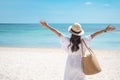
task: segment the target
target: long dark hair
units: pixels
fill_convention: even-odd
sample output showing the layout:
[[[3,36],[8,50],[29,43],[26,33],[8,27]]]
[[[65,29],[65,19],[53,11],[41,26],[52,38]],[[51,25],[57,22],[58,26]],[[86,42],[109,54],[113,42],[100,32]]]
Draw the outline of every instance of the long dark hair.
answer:
[[[72,34],[70,40],[70,44],[68,45],[68,49],[72,44],[71,50],[72,52],[76,52],[79,48],[79,44],[81,43],[81,36],[77,36]]]

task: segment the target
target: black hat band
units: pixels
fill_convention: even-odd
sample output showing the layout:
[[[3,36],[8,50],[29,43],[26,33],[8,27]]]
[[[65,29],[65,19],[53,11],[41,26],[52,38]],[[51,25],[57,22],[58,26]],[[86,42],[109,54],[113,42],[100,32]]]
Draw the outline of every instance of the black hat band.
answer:
[[[82,31],[78,32],[75,32],[71,27],[71,31],[77,34],[78,34]]]

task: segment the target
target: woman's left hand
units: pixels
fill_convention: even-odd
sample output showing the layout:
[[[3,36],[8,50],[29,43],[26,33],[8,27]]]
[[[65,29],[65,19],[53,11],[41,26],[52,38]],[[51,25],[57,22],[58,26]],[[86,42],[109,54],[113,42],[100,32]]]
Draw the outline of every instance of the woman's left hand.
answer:
[[[117,28],[115,26],[109,25],[108,25],[105,30],[106,32],[110,32],[115,30]]]

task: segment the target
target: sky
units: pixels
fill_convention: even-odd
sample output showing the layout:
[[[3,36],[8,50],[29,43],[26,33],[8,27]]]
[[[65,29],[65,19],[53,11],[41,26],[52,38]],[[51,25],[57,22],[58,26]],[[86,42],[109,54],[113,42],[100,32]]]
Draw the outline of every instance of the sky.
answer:
[[[41,20],[45,20],[50,23],[71,23],[75,22],[86,23],[120,23],[120,0],[0,0],[0,23],[37,23]]]

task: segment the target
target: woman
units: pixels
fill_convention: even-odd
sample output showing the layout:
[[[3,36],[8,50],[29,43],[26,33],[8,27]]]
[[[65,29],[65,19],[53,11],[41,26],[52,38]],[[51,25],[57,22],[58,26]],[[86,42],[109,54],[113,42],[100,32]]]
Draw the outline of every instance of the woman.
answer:
[[[71,34],[71,38],[69,38],[64,35],[60,32],[47,24],[45,21],[41,21],[41,23],[40,21],[41,25],[47,28],[53,32],[60,38],[60,43],[61,41],[62,46],[66,51],[68,54],[67,60],[66,63],[65,71],[64,76],[64,80],[85,80],[85,74],[83,72],[81,64],[81,56],[82,52],[81,47],[81,39],[83,39],[88,46],[89,44],[94,37],[101,34],[106,32],[110,32],[116,29],[115,28],[114,26],[110,26],[110,25],[106,28],[102,30],[96,32],[83,38],[81,37],[84,33],[84,30],[83,30],[81,25],[79,23],[75,23],[71,26],[68,29],[68,30]],[[85,53],[86,48],[84,47],[82,48]]]

